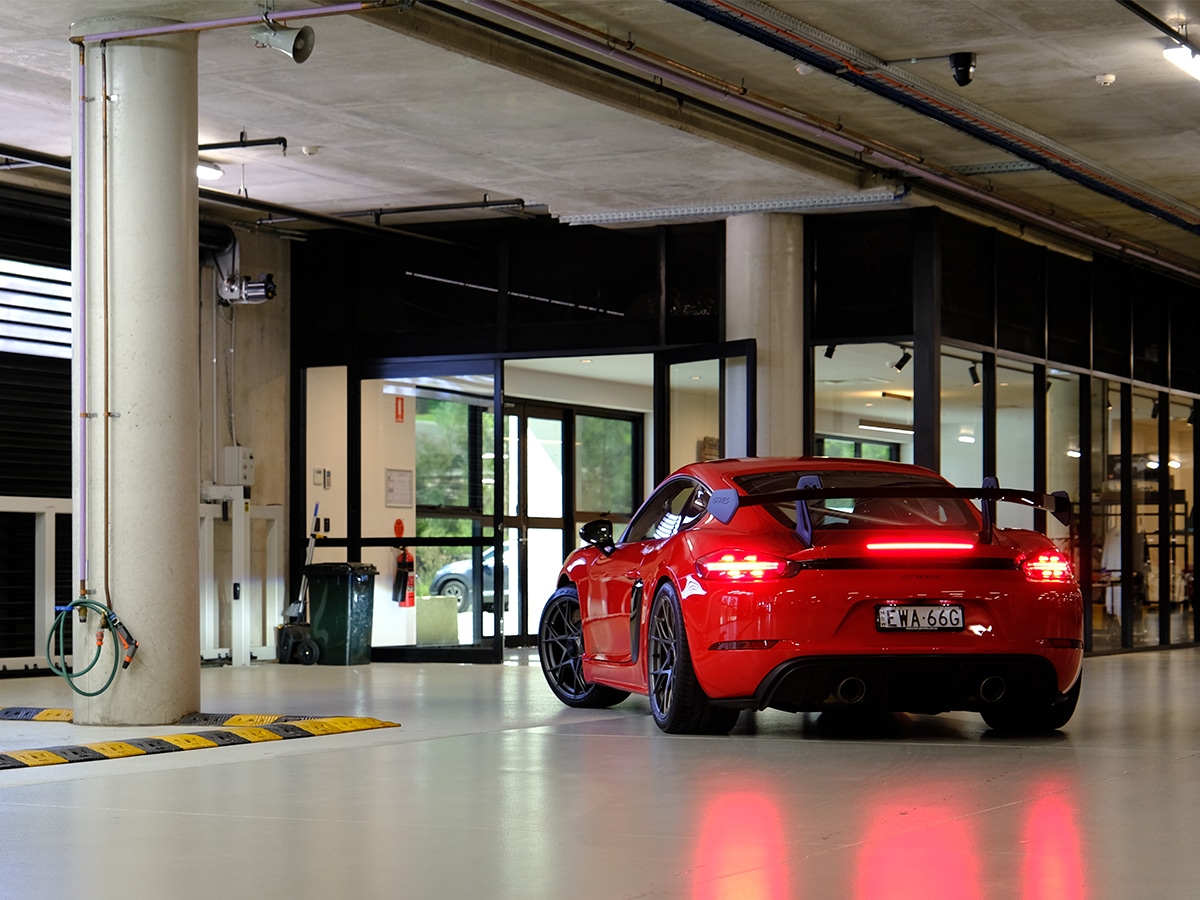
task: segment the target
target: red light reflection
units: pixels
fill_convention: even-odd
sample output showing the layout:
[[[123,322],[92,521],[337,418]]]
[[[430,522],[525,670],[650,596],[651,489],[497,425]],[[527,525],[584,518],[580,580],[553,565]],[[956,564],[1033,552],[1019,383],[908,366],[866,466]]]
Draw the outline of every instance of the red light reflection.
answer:
[[[947,803],[929,804],[927,792],[878,797],[870,816],[859,859],[855,895],[864,900],[889,900],[893,898],[921,898],[925,900],[965,900],[982,896],[979,855],[969,821],[963,808]],[[954,794],[941,785],[938,795]]]
[[[1022,869],[1022,897],[1026,900],[1074,900],[1084,897],[1084,867],[1075,812],[1065,794],[1057,793],[1040,797],[1033,804],[1026,819],[1023,837],[1025,852]]]
[[[697,845],[691,897],[695,900],[782,900],[791,896],[788,889],[787,849],[779,810],[767,794],[756,791],[736,791],[717,794],[708,800],[704,810]]]
[[[1075,808],[1068,793],[1056,785],[1036,785],[1027,793],[1031,800],[1019,821],[1014,821],[1009,843],[997,845],[991,831],[997,824],[991,814],[952,800],[958,796],[971,796],[943,780],[906,791],[874,796],[867,812],[868,822],[859,853],[854,895],[862,900],[979,898],[988,894],[983,887],[1010,884],[1011,894],[1026,900],[1079,900],[1085,896],[1084,862]],[[1012,860],[1020,860],[1020,873],[1011,871]],[[983,841],[978,832],[986,828],[992,836]]]

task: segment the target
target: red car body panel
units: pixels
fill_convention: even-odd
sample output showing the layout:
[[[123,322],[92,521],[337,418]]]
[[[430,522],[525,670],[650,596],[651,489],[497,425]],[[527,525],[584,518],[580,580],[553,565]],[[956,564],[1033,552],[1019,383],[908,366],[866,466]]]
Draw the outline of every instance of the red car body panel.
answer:
[[[994,659],[1012,679],[1052,670],[1053,689],[1061,695],[1079,680],[1082,660],[1083,602],[1074,579],[1036,583],[1020,568],[1023,558],[1056,549],[1050,540],[1037,532],[996,528],[990,544],[980,537],[984,518],[972,507],[973,520],[964,528],[855,527],[842,531],[816,529],[812,547],[806,547],[796,532],[763,506],[744,506],[725,525],[707,513],[690,527],[662,539],[617,543],[609,555],[592,545],[573,552],[562,569],[559,583],[576,585],[582,614],[583,672],[588,681],[641,693],[648,692],[646,610],[661,584],[670,583],[678,594],[697,680],[710,701],[743,707],[822,708],[825,687],[790,686],[779,691],[792,669],[813,669],[816,679],[851,664],[907,672],[906,662],[935,681],[965,671],[978,682]],[[768,473],[879,473],[901,480],[915,476],[938,478],[933,472],[897,463],[811,458],[760,458],[691,464],[671,477],[696,479],[710,490],[740,486],[737,478]],[[795,574],[731,583],[700,575],[696,560],[730,549],[788,560]],[[883,631],[877,624],[877,606],[962,607],[962,630]],[[969,550],[871,550],[866,544],[926,540],[963,543]],[[954,697],[930,700],[930,708],[974,708],[974,683]],[[910,695],[900,706],[922,707],[923,701]]]

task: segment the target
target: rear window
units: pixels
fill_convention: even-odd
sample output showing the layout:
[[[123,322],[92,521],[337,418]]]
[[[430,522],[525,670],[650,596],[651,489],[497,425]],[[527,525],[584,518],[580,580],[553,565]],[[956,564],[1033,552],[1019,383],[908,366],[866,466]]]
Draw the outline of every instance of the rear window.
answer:
[[[886,498],[885,497],[829,498],[807,501],[814,529],[871,529],[905,527],[961,529],[978,529],[980,520],[977,511],[968,501],[951,498]],[[935,478],[878,472],[843,471],[817,473],[789,471],[748,475],[734,479],[746,494],[769,493],[794,489],[800,475],[819,474],[823,487],[829,489],[841,488],[866,489],[888,487],[946,487],[946,482]],[[767,504],[765,508],[791,529],[796,525],[795,503]]]

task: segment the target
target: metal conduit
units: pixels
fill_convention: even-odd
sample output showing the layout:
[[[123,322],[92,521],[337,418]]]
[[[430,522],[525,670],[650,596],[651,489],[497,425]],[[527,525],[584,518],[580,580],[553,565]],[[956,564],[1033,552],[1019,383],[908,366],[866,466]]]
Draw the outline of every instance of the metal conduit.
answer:
[[[839,48],[752,13],[745,4],[720,0],[667,0],[669,3],[905,107],[1041,167],[1064,178],[1193,233],[1200,233],[1200,211],[1118,176],[1084,160],[1069,150],[1030,132],[1005,126],[996,116],[983,117],[965,108],[966,104],[952,103],[892,76],[884,62],[860,53],[850,54]]]
[[[471,4],[513,22],[594,53],[613,58],[658,81],[680,86],[704,97],[786,126],[790,130],[813,136],[857,158],[859,163],[884,172],[896,172],[970,201],[976,208],[1007,213],[1090,247],[1148,262],[1194,280],[1200,275],[1196,268],[1166,260],[1153,249],[1140,247],[1128,241],[1103,237],[1085,228],[1061,221],[1026,204],[999,196],[918,158],[802,113],[674,61],[607,36],[542,9],[527,0],[467,0]],[[1149,197],[1122,188],[1110,175],[1087,175],[1068,166],[1079,164],[1062,159],[1060,175],[1170,222],[1192,233],[1200,233],[1200,211],[1172,214]],[[839,77],[846,77],[850,60],[835,58],[795,35],[788,41],[776,33],[783,30],[773,26],[770,36],[762,29],[733,29]],[[718,0],[666,0],[671,3],[732,28],[732,5]],[[979,137],[994,145],[1001,130],[981,124]],[[862,87],[875,90],[876,84],[861,71]],[[727,8],[724,19],[715,16],[716,5]],[[944,114],[949,114],[950,105],[937,100]],[[1038,158],[1030,161],[1049,169],[1050,165]]]

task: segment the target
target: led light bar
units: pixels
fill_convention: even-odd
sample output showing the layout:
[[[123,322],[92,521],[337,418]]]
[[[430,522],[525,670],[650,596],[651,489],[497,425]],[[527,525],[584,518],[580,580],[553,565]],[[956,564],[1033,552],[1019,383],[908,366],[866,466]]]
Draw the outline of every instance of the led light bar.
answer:
[[[964,542],[913,541],[903,542],[872,542],[867,544],[867,549],[874,551],[923,551],[934,550],[957,551],[967,551],[973,549],[976,544]]]

